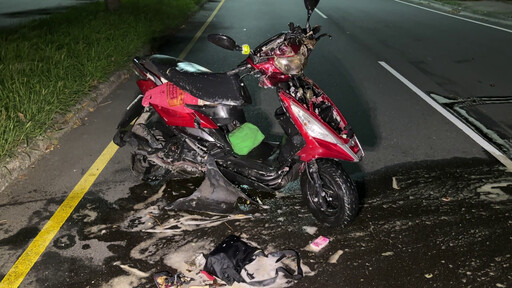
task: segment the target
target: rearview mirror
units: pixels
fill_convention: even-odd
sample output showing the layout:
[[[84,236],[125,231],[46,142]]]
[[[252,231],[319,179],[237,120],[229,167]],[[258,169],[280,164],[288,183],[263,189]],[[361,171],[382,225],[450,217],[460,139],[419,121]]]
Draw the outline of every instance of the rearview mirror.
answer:
[[[309,22],[310,20],[310,18],[313,12],[317,6],[319,2],[319,0],[304,0],[304,3],[307,10],[307,14],[306,29],[308,32],[311,31],[311,27]]]
[[[209,34],[207,38],[210,42],[222,48],[233,51],[240,48],[240,46],[236,44],[235,40],[230,37],[226,35],[220,34]]]
[[[304,0],[305,6],[308,11],[308,14],[310,14],[314,11],[317,6],[319,2],[319,0]]]

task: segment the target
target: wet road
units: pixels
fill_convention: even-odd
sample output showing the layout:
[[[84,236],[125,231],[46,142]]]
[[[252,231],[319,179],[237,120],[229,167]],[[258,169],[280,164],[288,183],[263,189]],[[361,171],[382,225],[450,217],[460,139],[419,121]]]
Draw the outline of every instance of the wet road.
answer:
[[[510,68],[503,65],[512,57],[505,48],[511,40],[510,35],[462,23],[391,1],[368,1],[348,2],[323,1],[318,8],[327,18],[314,14],[312,23],[319,24],[336,38],[319,43],[306,71],[334,100],[356,131],[366,152],[366,159],[358,165],[347,165],[361,193],[362,209],[356,221],[344,229],[334,230],[319,226],[301,203],[298,184],[288,186],[275,197],[258,196],[268,208],[232,216],[191,215],[165,210],[166,205],[178,196],[191,191],[201,181],[172,181],[155,187],[140,183],[129,171],[129,152],[125,148],[117,152],[25,278],[20,287],[153,287],[151,274],[163,270],[185,272],[198,279],[197,268],[191,264],[199,254],[208,252],[228,234],[239,234],[268,252],[285,249],[296,249],[301,254],[307,273],[294,287],[508,287],[512,285],[509,270],[512,263],[512,175],[495,159],[406,87],[377,62],[383,60],[424,91],[463,98],[490,95],[502,97],[511,94],[512,87],[504,75],[510,75]],[[119,114],[137,93],[134,79],[130,78],[74,129],[62,138],[56,147],[22,177],[3,191],[0,200],[0,272],[1,279],[52,215],[111,139]],[[304,8],[287,1],[267,1],[264,5],[239,0],[226,2],[204,33],[224,33],[253,46],[285,27],[289,21],[304,23]],[[203,35],[186,58],[216,71],[230,69],[243,58],[208,44]],[[179,55],[219,3],[210,1],[177,36],[154,45],[153,49],[173,55]],[[261,126],[267,136],[280,131],[261,116],[273,114],[273,90],[253,92],[256,108],[248,109],[248,118]],[[331,238],[329,245],[318,254],[302,249],[319,235]],[[455,60],[467,54],[484,61],[464,62],[460,68]],[[343,251],[335,263],[327,263],[328,259],[339,250]],[[500,107],[491,113],[507,120]],[[466,28],[471,36],[457,37]],[[264,21],[260,15],[276,15]],[[476,75],[463,77],[462,71]]]
[[[259,197],[268,208],[241,215],[228,216],[179,213],[164,209],[172,200],[191,191],[201,181],[171,181],[160,187],[138,184],[128,187],[122,176],[111,179],[100,178],[97,184],[85,197],[24,281],[22,287],[154,287],[151,275],[159,271],[182,272],[200,281],[199,269],[192,264],[196,258],[208,252],[225,237],[231,234],[241,235],[268,253],[284,249],[295,249],[300,253],[306,273],[293,287],[427,287],[508,287],[512,281],[509,271],[512,263],[512,195],[512,177],[494,164],[476,159],[453,159],[396,166],[366,174],[364,179],[358,179],[357,184],[360,191],[364,191],[363,207],[357,220],[341,231],[320,227],[302,204],[297,185],[292,185],[273,198]],[[36,219],[43,219],[52,214],[46,208],[32,212],[30,225],[1,241],[3,253],[17,253],[38,230]],[[320,234],[331,239],[329,245],[318,253],[306,251],[305,247]],[[335,263],[328,263],[329,258],[339,251],[343,251]],[[54,199],[48,199],[45,206],[50,207],[57,204]],[[127,192],[114,197],[112,191]],[[288,287],[281,281],[276,287]],[[119,170],[113,174],[124,174]]]

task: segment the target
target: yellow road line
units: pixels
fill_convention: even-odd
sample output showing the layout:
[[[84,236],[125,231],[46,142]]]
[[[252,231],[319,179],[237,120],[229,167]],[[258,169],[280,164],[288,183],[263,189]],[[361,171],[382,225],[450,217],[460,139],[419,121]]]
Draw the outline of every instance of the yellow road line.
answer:
[[[76,206],[93,183],[117,150],[118,146],[111,142],[110,143],[71,192],[54,214],[9,271],[0,284],[1,288],[8,287],[10,288],[19,286],[33,265],[44,251]]]
[[[111,141],[109,144],[70,193],[65,200],[20,257],[15,263],[0,283],[0,288],[15,288],[19,286],[32,267],[60,229],[69,216],[107,164],[117,151],[118,146]],[[217,13],[226,0],[222,0],[212,14],[185,49],[179,56],[180,59],[184,59]]]
[[[188,44],[182,52],[178,57],[178,59],[183,60],[187,54],[188,54],[199,38],[204,32],[206,28],[211,22],[225,1],[226,0],[222,0],[216,8],[211,15],[196,34],[189,44]]]

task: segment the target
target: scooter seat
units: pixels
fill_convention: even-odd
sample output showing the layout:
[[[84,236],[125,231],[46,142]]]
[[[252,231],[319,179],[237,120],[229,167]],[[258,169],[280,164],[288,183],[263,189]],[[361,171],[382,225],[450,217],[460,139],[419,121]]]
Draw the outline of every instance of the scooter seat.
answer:
[[[229,75],[226,73],[213,73],[201,66],[190,62],[186,62],[169,56],[156,54],[144,59],[140,60],[141,64],[156,75],[165,79],[197,98],[214,104],[241,105],[245,103],[250,104],[251,100],[249,93],[245,85],[238,74]]]

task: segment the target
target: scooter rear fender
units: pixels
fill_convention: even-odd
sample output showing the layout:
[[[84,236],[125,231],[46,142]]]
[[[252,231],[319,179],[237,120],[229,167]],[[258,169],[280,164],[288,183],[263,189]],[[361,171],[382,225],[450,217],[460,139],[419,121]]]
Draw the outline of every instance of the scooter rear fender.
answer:
[[[118,124],[117,127],[118,130],[121,129],[128,127],[132,121],[139,117],[142,112],[144,108],[142,105],[142,101],[143,95],[139,95],[126,109],[126,110],[122,118]]]
[[[217,129],[218,127],[212,120],[203,114],[188,108],[187,105],[199,105],[199,99],[182,90],[175,85],[169,82],[163,84],[149,90],[145,93],[142,102],[142,106],[147,107],[151,105],[169,126],[180,126],[193,128],[199,126],[205,128]]]

